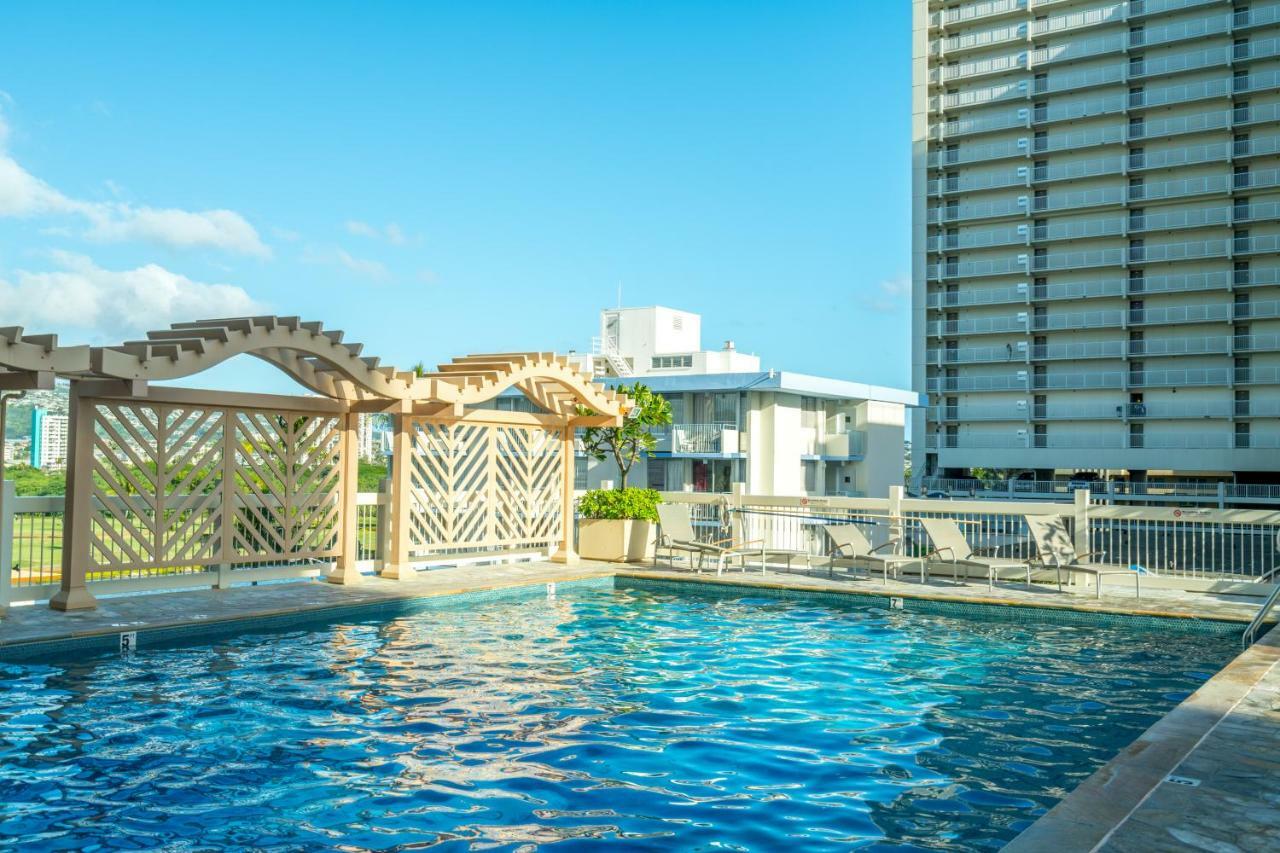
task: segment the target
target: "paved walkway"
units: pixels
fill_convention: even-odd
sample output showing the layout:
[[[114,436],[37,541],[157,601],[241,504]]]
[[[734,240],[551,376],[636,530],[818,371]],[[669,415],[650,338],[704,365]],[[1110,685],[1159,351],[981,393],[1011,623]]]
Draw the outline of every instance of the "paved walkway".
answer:
[[[1138,851],[1161,850],[1250,851],[1280,848],[1280,635],[1278,628],[1225,668],[1008,846],[1008,851]],[[200,623],[207,624],[489,589],[617,575],[779,587],[1100,612],[1248,622],[1258,605],[1238,598],[1152,588],[1136,599],[1127,587],[1115,587],[1102,596],[1001,583],[992,591],[983,583],[960,584],[934,577],[930,582],[830,579],[825,572],[733,571],[719,577],[679,570],[585,562],[574,566],[529,562],[503,565],[434,569],[402,582],[372,577],[352,586],[305,582],[106,598],[95,610],[61,614],[44,606],[14,607],[0,621],[0,654],[16,645]],[[1164,781],[1171,772],[1199,781],[1193,788]]]
[[[186,625],[252,619],[358,605],[606,575],[614,572],[610,564],[586,563],[568,566],[541,561],[499,565],[450,568],[419,572],[415,578],[399,581],[367,576],[362,583],[348,586],[307,581],[240,586],[225,590],[201,590],[99,598],[96,609],[62,613],[41,605],[11,608],[0,620],[0,654],[11,645]]]

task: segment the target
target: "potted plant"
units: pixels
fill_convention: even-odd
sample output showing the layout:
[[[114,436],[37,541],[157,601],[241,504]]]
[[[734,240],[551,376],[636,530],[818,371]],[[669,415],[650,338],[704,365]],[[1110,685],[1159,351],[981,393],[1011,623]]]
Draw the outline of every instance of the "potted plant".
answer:
[[[622,389],[632,401],[634,407],[622,427],[588,427],[583,434],[583,445],[587,455],[599,461],[613,460],[620,473],[615,489],[597,489],[585,493],[577,504],[580,517],[578,551],[583,558],[619,562],[651,559],[656,535],[658,492],[650,489],[631,488],[627,486],[628,475],[641,456],[657,447],[652,428],[670,425],[672,421],[671,404],[640,382]]]

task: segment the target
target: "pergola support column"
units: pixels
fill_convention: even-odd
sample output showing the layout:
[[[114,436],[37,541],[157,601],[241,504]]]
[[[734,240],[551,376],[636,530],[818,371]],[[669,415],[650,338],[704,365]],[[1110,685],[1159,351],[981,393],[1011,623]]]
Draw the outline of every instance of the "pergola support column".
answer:
[[[574,511],[575,453],[574,441],[575,437],[575,428],[567,424],[561,429],[562,455],[562,521],[561,540],[556,550],[551,557],[552,562],[564,564],[577,564],[580,559],[574,547],[574,532],[575,522]]]
[[[358,435],[360,414],[349,412],[343,416],[341,440],[341,466],[339,552],[335,565],[323,576],[327,582],[339,584],[357,584],[363,579],[356,566],[359,554],[359,536],[357,499],[359,484],[359,456]]]
[[[412,463],[413,441],[413,420],[410,414],[400,413],[393,416],[393,441],[390,502],[389,509],[391,519],[390,540],[386,562],[379,576],[390,579],[407,580],[416,577],[416,572],[410,563],[411,540],[410,535],[411,518],[411,486],[410,471]]]
[[[86,410],[82,399],[80,383],[72,381],[69,397],[68,430],[67,442],[70,452],[66,475],[66,499],[63,522],[60,589],[50,599],[50,608],[62,611],[92,609],[96,607],[96,600],[86,587],[87,569],[89,565],[94,457],[93,452],[94,432],[92,411]]]

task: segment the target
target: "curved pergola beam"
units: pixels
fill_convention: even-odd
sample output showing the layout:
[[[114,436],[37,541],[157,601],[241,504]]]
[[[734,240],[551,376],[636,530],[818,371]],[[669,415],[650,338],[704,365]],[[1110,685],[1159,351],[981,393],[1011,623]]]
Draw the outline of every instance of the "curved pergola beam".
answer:
[[[24,335],[21,327],[0,328],[0,374],[42,375],[51,382],[53,374],[73,379],[110,379],[145,383],[186,378],[240,355],[250,355],[276,367],[312,392],[332,399],[350,402],[380,401],[448,406],[459,412],[464,407],[485,404],[514,388],[551,414],[568,419],[578,418],[585,409],[596,419],[619,419],[631,408],[626,396],[592,381],[565,358],[552,353],[534,352],[471,355],[440,365],[436,373],[421,375],[381,365],[378,359],[362,356],[362,345],[344,343],[342,331],[326,330],[319,322],[305,322],[296,317],[257,316],[178,323],[168,329],[149,332],[147,338],[107,347],[59,347],[54,335]]]
[[[86,372],[90,369],[90,346],[58,346],[56,334],[25,335],[22,327],[1,327],[0,332],[0,367],[15,372],[49,372],[57,374],[76,374]]]
[[[313,391],[339,399],[359,399],[370,396],[397,399],[409,397],[414,374],[380,366],[378,359],[361,357],[362,345],[343,344],[341,331],[325,331],[320,323],[300,321],[297,317],[249,317],[176,324],[171,329],[149,332],[147,338],[113,347],[93,348],[91,358],[93,372],[99,376],[132,380],[159,381],[189,377],[240,354],[253,355],[274,364]]]
[[[468,356],[440,366],[437,372],[421,378],[438,384],[435,394],[443,401],[474,405],[487,402],[514,388],[543,408],[555,414],[572,418],[581,407],[602,416],[622,417],[630,410],[630,401],[622,394],[593,382],[563,358],[550,353],[519,353]]]

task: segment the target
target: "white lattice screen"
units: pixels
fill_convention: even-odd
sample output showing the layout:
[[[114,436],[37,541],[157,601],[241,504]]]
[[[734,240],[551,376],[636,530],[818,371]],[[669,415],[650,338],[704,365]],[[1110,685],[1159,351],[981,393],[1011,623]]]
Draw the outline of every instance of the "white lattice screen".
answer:
[[[84,400],[86,412],[92,414],[93,471],[88,529],[90,571],[105,576],[158,574],[200,570],[214,564],[276,563],[337,556],[341,506],[341,423],[337,415],[129,401]]]
[[[563,505],[564,453],[558,430],[532,426],[440,422],[417,419],[412,424],[413,455],[410,470],[410,550],[418,554],[464,549],[546,547],[560,540]]]

